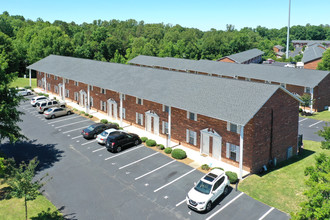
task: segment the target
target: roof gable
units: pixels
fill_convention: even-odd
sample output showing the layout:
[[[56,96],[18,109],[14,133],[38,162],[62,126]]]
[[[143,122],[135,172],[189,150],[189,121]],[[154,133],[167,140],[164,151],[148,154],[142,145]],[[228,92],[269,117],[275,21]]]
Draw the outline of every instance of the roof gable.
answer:
[[[234,54],[227,56],[223,57],[226,58],[228,58],[236,62],[237,63],[243,63],[249,60],[264,54],[264,52],[258,49],[253,49],[249,50]],[[220,60],[224,58],[219,59]]]

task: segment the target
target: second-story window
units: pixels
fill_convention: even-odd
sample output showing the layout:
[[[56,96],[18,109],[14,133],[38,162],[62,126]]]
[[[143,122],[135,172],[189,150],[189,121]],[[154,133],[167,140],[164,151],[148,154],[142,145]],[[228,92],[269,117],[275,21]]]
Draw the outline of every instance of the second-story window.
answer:
[[[191,120],[197,121],[197,114],[192,112],[187,112],[187,118]]]

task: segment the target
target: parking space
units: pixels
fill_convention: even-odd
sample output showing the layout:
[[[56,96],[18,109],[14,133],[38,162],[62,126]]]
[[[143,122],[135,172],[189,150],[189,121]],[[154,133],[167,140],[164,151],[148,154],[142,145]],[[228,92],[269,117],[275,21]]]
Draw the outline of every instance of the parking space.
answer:
[[[29,103],[24,102],[19,108],[27,114],[23,116],[23,132],[35,138],[42,130],[43,140],[55,141],[59,148],[64,151],[65,158],[53,168],[48,170],[56,181],[52,181],[45,186],[46,193],[55,205],[61,201],[66,203],[67,208],[63,212],[76,212],[79,219],[105,219],[106,214],[111,218],[129,219],[129,215],[133,219],[132,213],[138,213],[144,219],[159,213],[158,219],[261,219],[289,219],[286,214],[261,203],[234,189],[225,197],[221,196],[215,203],[213,209],[208,213],[198,213],[188,208],[185,202],[185,198],[188,192],[204,174],[193,168],[142,145],[130,147],[119,153],[108,152],[104,145],[99,145],[95,139],[87,140],[80,134],[82,129],[94,123],[88,119],[74,114],[44,121],[43,115],[38,113]],[[74,187],[65,187],[64,183],[69,181],[63,178],[69,178]],[[87,200],[90,206],[85,205],[79,206],[75,203],[80,203]],[[80,195],[87,190],[86,196]],[[78,198],[73,198],[75,194],[79,194]],[[65,190],[67,194],[58,192]],[[130,210],[123,209],[127,206]],[[139,203],[133,205],[133,201]],[[102,213],[96,214],[97,210]]]
[[[299,134],[303,134],[303,139],[306,140],[319,141],[317,142],[323,141],[323,138],[319,137],[316,133],[318,131],[322,129],[326,124],[326,122],[322,121],[320,121],[308,118],[299,117]]]

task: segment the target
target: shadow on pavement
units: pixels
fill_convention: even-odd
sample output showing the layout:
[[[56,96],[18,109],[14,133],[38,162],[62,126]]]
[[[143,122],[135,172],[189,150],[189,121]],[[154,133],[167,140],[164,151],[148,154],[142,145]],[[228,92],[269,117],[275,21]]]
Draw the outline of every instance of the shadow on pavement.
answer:
[[[0,150],[9,158],[14,158],[17,164],[23,161],[27,162],[31,160],[37,156],[39,163],[36,170],[40,171],[44,170],[53,166],[55,162],[58,162],[62,156],[63,151],[55,148],[56,144],[44,144],[36,143],[36,140],[27,140],[29,141],[18,142],[14,144],[11,144],[8,142],[0,146]]]
[[[31,217],[31,220],[77,220],[77,219],[74,215],[76,214],[74,213],[65,215],[61,215],[60,212],[61,211],[66,207],[63,206],[57,210],[53,211],[50,211],[50,208],[47,209],[47,211],[43,211],[39,213],[38,214],[36,217]]]

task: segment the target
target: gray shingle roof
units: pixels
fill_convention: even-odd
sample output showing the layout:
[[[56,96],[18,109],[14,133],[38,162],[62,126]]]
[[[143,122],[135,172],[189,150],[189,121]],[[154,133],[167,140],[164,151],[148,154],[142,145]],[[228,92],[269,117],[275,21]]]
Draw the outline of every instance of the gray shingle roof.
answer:
[[[156,57],[151,57],[141,55],[129,61],[129,63],[136,64],[151,66],[160,66],[174,69],[185,70],[189,70],[221,75],[230,76],[238,76],[257,79],[270,81],[275,82],[301,86],[314,88],[316,86],[329,74],[329,71],[312,70],[295,68],[286,68],[274,66],[255,64],[257,65],[248,65],[238,64],[223,62],[204,60],[189,60],[179,59],[181,63],[179,66],[174,63],[169,61],[169,59]],[[171,58],[172,60],[177,58]]]
[[[281,50],[282,49],[284,49],[284,47],[280,45],[275,45],[277,46],[273,46]]]
[[[311,61],[322,58],[323,54],[325,50],[325,49],[318,46],[318,44],[314,44],[313,46],[310,46],[305,49],[302,60],[303,63],[311,62]]]
[[[236,62],[237,63],[243,63],[249,60],[264,54],[264,52],[258,49],[253,49],[249,50],[234,54],[227,56],[223,57],[226,58],[228,58]],[[224,58],[219,59],[220,60]]]
[[[330,41],[326,40],[292,40],[292,43],[304,43],[309,44],[314,43],[318,43],[322,44],[323,43],[330,44]]]
[[[27,68],[51,74],[107,89],[134,96],[152,101],[186,110],[207,116],[234,123],[241,125],[245,125],[274,93],[279,88],[279,86],[212,77],[194,74],[190,74],[171,71],[120,64],[68,57],[51,55],[27,67]]]

